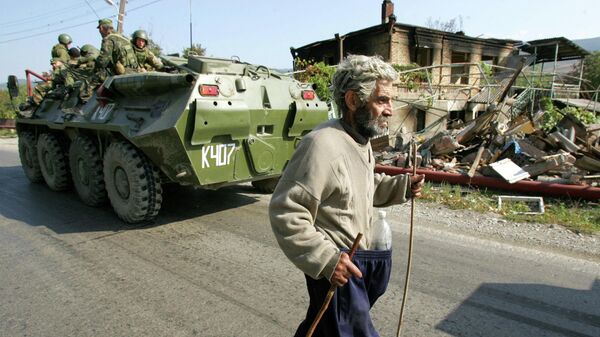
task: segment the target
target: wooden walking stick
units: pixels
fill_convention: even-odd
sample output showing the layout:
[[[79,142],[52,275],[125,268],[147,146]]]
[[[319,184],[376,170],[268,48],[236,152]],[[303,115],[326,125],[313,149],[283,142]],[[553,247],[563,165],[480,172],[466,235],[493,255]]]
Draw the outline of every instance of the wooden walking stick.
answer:
[[[316,317],[306,335],[306,337],[311,337],[315,330],[323,315],[327,309],[335,293],[337,286],[332,284],[327,293],[325,300],[320,309]],[[354,241],[349,254],[350,259],[352,259],[358,247],[360,241],[363,235],[362,233],[359,233]]]
[[[410,274],[411,268],[412,252],[413,238],[413,230],[415,207],[415,199],[413,196],[411,199],[410,228],[409,231],[409,240],[408,253],[406,275],[403,294],[400,311],[398,327],[397,328],[397,337],[401,337],[401,328],[403,319],[404,309],[407,297],[409,281]],[[417,146],[414,140],[412,145],[413,165],[413,176],[416,175],[417,159]]]

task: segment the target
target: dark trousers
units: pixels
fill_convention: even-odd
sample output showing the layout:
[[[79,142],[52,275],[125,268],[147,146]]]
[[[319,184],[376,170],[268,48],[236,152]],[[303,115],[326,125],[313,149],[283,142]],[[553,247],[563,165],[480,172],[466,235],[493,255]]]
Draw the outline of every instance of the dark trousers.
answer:
[[[337,289],[327,310],[324,314],[313,335],[315,337],[380,337],[372,323],[369,311],[379,297],[385,292],[390,278],[392,261],[391,256],[391,250],[385,251],[364,250],[356,252],[353,261],[361,271],[363,275],[362,279],[351,277],[347,284]],[[316,280],[305,274],[310,302],[305,320],[301,323],[296,332],[295,337],[305,337],[310,327],[321,307],[331,284],[324,278]]]

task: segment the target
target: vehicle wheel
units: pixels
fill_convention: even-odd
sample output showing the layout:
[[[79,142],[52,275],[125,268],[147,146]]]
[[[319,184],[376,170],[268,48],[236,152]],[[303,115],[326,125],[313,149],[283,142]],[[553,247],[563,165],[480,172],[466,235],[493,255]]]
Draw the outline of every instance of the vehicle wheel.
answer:
[[[69,157],[70,169],[74,186],[80,198],[86,205],[93,206],[98,206],[107,202],[107,195],[104,180],[102,159],[95,143],[89,137],[77,137],[71,144],[69,150]]]
[[[37,142],[34,133],[27,131],[23,132],[20,132],[18,136],[18,143],[19,155],[23,170],[27,178],[33,183],[38,183],[43,181],[43,178],[37,154]]]
[[[262,180],[252,181],[252,185],[259,191],[263,193],[273,193],[278,183],[280,178],[278,177],[276,178],[271,178]]]
[[[113,208],[119,217],[127,223],[137,223],[154,219],[159,212],[162,200],[162,190],[158,170],[147,158],[144,154],[135,149],[131,144],[124,142],[114,142],[108,148],[104,157],[104,178],[108,197]]]
[[[44,180],[51,190],[62,191],[69,189],[71,179],[68,164],[68,157],[66,152],[59,140],[57,136],[49,133],[40,134],[37,144],[37,151],[39,163]]]

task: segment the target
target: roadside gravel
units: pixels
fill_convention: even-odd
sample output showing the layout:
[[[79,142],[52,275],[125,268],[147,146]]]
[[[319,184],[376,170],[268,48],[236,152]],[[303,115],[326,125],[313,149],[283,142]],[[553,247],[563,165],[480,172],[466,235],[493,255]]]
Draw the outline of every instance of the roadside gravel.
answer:
[[[591,235],[575,233],[559,225],[554,225],[534,223],[520,223],[508,221],[493,213],[480,213],[468,210],[452,210],[445,206],[428,202],[417,201],[415,216],[415,226],[423,225],[456,233],[502,242],[508,242],[518,246],[535,248],[541,250],[549,251],[575,257],[589,259],[600,262],[600,234]],[[408,224],[410,220],[410,203],[388,208],[391,213],[399,217],[401,221]]]

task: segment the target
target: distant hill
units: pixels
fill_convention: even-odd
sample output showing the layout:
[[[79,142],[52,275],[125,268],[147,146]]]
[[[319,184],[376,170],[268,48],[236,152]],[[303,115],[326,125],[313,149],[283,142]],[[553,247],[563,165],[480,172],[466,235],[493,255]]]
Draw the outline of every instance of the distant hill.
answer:
[[[576,40],[571,40],[574,42],[585,49],[590,52],[596,51],[600,51],[600,37],[595,37],[597,38],[592,38]]]

